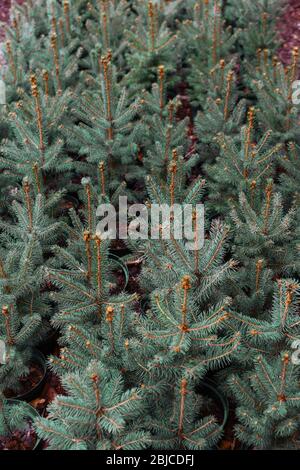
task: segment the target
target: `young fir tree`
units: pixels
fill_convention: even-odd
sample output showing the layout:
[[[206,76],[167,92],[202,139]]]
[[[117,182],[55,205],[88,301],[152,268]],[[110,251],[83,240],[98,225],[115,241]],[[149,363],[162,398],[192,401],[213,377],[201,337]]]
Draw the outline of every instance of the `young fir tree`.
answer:
[[[53,319],[53,325],[62,331],[60,342],[63,347],[59,360],[53,357],[50,362],[52,367],[57,371],[63,372],[69,370],[73,372],[81,368],[87,367],[90,360],[97,359],[122,368],[122,355],[124,355],[124,340],[133,328],[135,320],[135,314],[133,310],[133,303],[137,298],[136,294],[130,295],[124,292],[121,288],[116,290],[116,280],[112,272],[116,269],[116,264],[110,256],[109,247],[110,241],[101,233],[97,231],[96,209],[98,204],[97,194],[89,179],[85,178],[83,182],[86,201],[84,208],[83,222],[73,209],[70,213],[73,226],[69,229],[68,247],[64,248],[57,246],[53,248],[55,256],[47,268],[47,279],[60,290],[51,293],[51,298],[57,305],[58,310]]]
[[[292,142],[288,142],[287,147],[287,153],[281,161],[281,165],[285,171],[280,175],[280,189],[281,193],[285,196],[287,200],[294,201],[296,206],[299,207],[299,187],[298,183],[300,176],[300,169],[299,160],[300,150],[299,146]]]
[[[191,249],[186,240],[177,240],[176,235],[176,225],[174,221],[182,217],[182,208],[189,204],[195,206],[201,199],[204,183],[200,178],[189,187],[186,183],[186,175],[192,162],[186,161],[175,152],[169,168],[166,182],[159,181],[157,177],[149,176],[147,180],[147,187],[150,198],[149,207],[153,204],[168,204],[173,212],[168,223],[151,220],[151,240],[146,233],[136,248],[144,260],[140,282],[145,292],[150,294],[150,311],[145,319],[141,319],[141,331],[144,337],[153,342],[153,351],[157,351],[157,347],[161,348],[160,354],[155,353],[157,359],[151,361],[153,372],[162,370],[169,378],[179,370],[186,370],[189,375],[201,376],[205,366],[216,366],[226,360],[238,348],[238,336],[229,337],[228,332],[223,328],[224,310],[231,301],[221,293],[220,287],[230,276],[235,264],[233,260],[223,261],[228,229],[218,221],[212,223],[211,230],[198,250]],[[191,223],[194,230],[191,244],[198,244],[199,228],[201,221],[195,209],[191,214]],[[181,204],[180,211],[176,213],[176,204]],[[168,238],[164,237],[165,230],[169,234]],[[152,322],[148,317],[151,312]]]
[[[167,100],[165,69],[164,65],[159,65],[157,72],[158,78],[157,83],[153,84],[151,92],[145,92],[142,99],[142,120],[147,133],[147,140],[145,137],[139,151],[146,173],[154,173],[160,176],[164,175],[171,160],[173,151],[180,147],[182,152],[186,155],[191,154],[191,145],[187,137],[189,121],[188,117],[178,121],[176,114],[180,105],[180,100],[178,96],[171,100]],[[142,155],[144,151],[147,155]]]
[[[299,142],[298,123],[298,113],[297,108],[293,103],[293,84],[297,78],[299,62],[299,51],[296,46],[292,52],[292,60],[290,66],[285,67],[279,62],[277,58],[271,56],[269,50],[258,51],[258,67],[250,67],[249,73],[252,79],[250,85],[258,99],[258,119],[263,129],[272,129],[275,142],[281,142],[286,145],[289,141]]]
[[[81,66],[81,58],[84,52],[79,37],[83,37],[84,31],[73,17],[69,2],[65,0],[61,6],[58,2],[49,2],[49,0],[44,0],[39,4],[24,5],[13,19],[11,28],[8,29],[8,39],[6,43],[6,58],[8,66],[5,75],[5,81],[7,86],[8,102],[15,101],[20,98],[20,94],[28,89],[27,78],[32,70],[48,70],[50,81],[59,94],[71,85],[75,86],[78,81],[78,77]],[[49,3],[49,11],[45,8]]]
[[[83,45],[88,55],[84,57],[82,62],[85,69],[99,72],[101,55],[105,55],[110,50],[114,51],[113,54],[114,62],[118,64],[119,71],[121,74],[121,67],[124,68],[125,62],[125,55],[127,48],[127,42],[123,31],[133,23],[134,16],[129,0],[123,0],[112,1],[108,0],[94,0],[91,2],[87,2],[87,7],[81,4],[78,9],[80,14],[81,21],[84,25],[88,33]]]
[[[271,308],[263,311],[251,312],[250,315],[245,314],[243,310],[232,310],[227,312],[227,326],[234,332],[239,332],[240,338],[239,354],[235,356],[229,369],[221,371],[218,374],[221,381],[224,382],[232,372],[239,374],[241,369],[249,371],[253,371],[253,364],[260,353],[267,361],[272,360],[283,350],[292,350],[298,347],[299,339],[299,323],[297,314],[299,302],[299,283],[293,279],[279,279],[273,286],[273,300]]]
[[[74,163],[75,169],[93,175],[95,165],[103,163],[105,168],[107,189],[108,194],[113,191],[125,180],[128,184],[141,175],[141,168],[134,164],[137,157],[139,141],[141,137],[141,126],[137,118],[140,107],[140,99],[129,100],[126,88],[122,88],[117,81],[116,72],[111,63],[111,52],[102,57],[102,71],[97,88],[83,93],[80,99],[80,106],[74,109],[74,114],[79,121],[78,125],[67,127],[66,132],[68,140],[69,149],[82,155],[83,159]]]
[[[84,39],[83,27],[73,15],[68,1],[64,0],[62,7],[57,8],[57,1],[52,10],[52,15],[49,19],[49,32],[44,44],[45,52],[40,63],[33,64],[38,68],[49,69],[52,85],[56,93],[61,94],[70,87],[76,89],[79,81],[80,71],[84,68],[83,57],[86,53],[84,46],[84,42],[79,39]]]
[[[197,284],[188,274],[172,289],[158,289],[152,293],[150,310],[137,320],[137,337],[126,340],[126,362],[137,369],[133,373],[138,376],[144,385],[145,390],[153,390],[153,397],[148,397],[149,413],[145,418],[145,427],[151,431],[153,448],[184,449],[200,449],[213,448],[220,437],[222,430],[219,421],[212,415],[207,416],[203,406],[204,402],[202,398],[195,390],[196,385],[208,369],[215,368],[228,363],[239,347],[239,334],[227,335],[222,325],[228,315],[223,311],[228,304],[228,299],[223,299],[223,303],[213,304],[209,310],[203,311],[196,300],[197,294]]]
[[[279,188],[284,197],[286,202],[289,206],[292,204],[296,211],[295,220],[295,226],[296,226],[294,234],[295,248],[295,254],[298,259],[300,247],[299,239],[300,241],[300,223],[299,225],[300,217],[300,208],[299,187],[298,183],[299,179],[299,146],[295,145],[292,141],[287,144],[287,152],[284,158],[282,159],[281,164],[284,170],[280,176],[280,184]],[[299,275],[299,268],[298,266],[297,274]]]
[[[141,383],[141,390],[144,394],[148,412],[141,421],[140,430],[151,432],[151,446],[160,447],[177,448],[197,449],[210,448],[215,444],[221,433],[221,427],[212,415],[199,420],[199,411],[194,408],[189,408],[189,404],[195,403],[201,403],[201,398],[193,393],[194,379],[202,376],[208,363],[212,365],[214,361],[218,363],[225,361],[231,350],[237,347],[233,340],[229,341],[227,345],[219,343],[214,335],[210,335],[209,342],[216,341],[213,346],[216,355],[220,347],[220,356],[203,358],[200,365],[196,348],[194,358],[187,354],[185,340],[181,340],[183,357],[176,357],[175,346],[167,351],[162,347],[157,347],[160,341],[159,336],[155,338],[160,332],[156,331],[144,336],[143,329],[146,323],[154,322],[150,319],[146,320],[139,326],[139,334],[146,339],[141,341],[136,337],[120,335],[119,324],[115,325],[114,347],[109,352],[109,356],[105,358],[105,340],[109,335],[109,330],[103,339],[104,350],[102,355],[106,369],[112,372],[112,363],[117,364],[117,353],[122,354],[119,360],[123,366],[122,371],[127,380],[131,378],[130,383]],[[92,346],[93,339],[91,333],[84,337],[85,330],[81,327],[69,325],[69,338],[74,351],[74,340],[77,347],[75,356],[70,354],[70,348],[63,350],[60,359],[61,373],[73,367],[77,371],[82,369],[83,357],[80,357],[80,342],[85,343],[86,355],[93,355],[93,359],[101,353]],[[203,323],[203,336],[199,325],[199,330],[187,334],[198,335],[205,343],[207,334],[222,321],[221,317],[215,318],[222,310],[216,313],[214,321]],[[182,372],[191,378],[191,386],[187,388],[187,380],[183,378],[181,382],[182,388],[180,393],[177,386],[178,380]],[[65,432],[62,428],[62,434],[57,435],[56,446],[66,446]],[[114,308],[106,309],[106,321],[112,323],[115,313]],[[98,449],[106,445],[104,436],[96,436]],[[158,342],[155,348],[147,344],[152,338]],[[53,407],[56,411],[52,418],[58,417],[58,406],[54,403]],[[64,423],[69,423],[70,418],[67,413],[64,418]],[[178,414],[173,415],[172,409],[178,409]],[[91,397],[91,391],[86,391],[86,397]],[[177,332],[174,333],[173,341],[175,345]],[[89,422],[90,428],[93,433],[94,425]],[[46,426],[42,430],[52,433]],[[138,441],[133,448],[139,449]],[[123,352],[119,347],[124,343]],[[55,419],[56,423],[60,426],[60,421]]]
[[[218,221],[213,224],[209,238],[203,242],[208,245],[204,248],[205,256],[200,257],[199,250],[190,250],[186,243],[188,235],[190,235],[189,242],[198,244],[199,240],[195,239],[199,234],[199,215],[196,211],[196,204],[200,203],[203,196],[205,181],[199,177],[192,184],[188,185],[188,176],[194,163],[198,158],[197,154],[192,155],[189,159],[185,160],[175,148],[172,153],[172,159],[167,169],[167,177],[162,179],[155,175],[148,175],[146,182],[149,198],[148,205],[151,210],[151,204],[158,205],[162,210],[164,205],[171,207],[168,222],[161,220],[161,214],[152,215],[150,210],[151,224],[151,235],[142,230],[142,235],[137,242],[132,243],[133,248],[147,260],[143,270],[142,275],[145,280],[143,284],[146,291],[153,287],[170,287],[180,280],[184,274],[197,275],[201,283],[201,269],[206,270],[206,264],[208,268],[207,274],[213,272],[216,263],[221,262],[225,247],[226,234],[229,230]],[[193,209],[189,212],[192,234],[186,234],[183,229],[183,214],[187,206]],[[224,265],[215,279],[218,282],[230,267],[230,262]],[[183,240],[179,239],[176,235],[178,227],[183,235]]]
[[[2,389],[10,389],[17,390],[20,385],[18,379],[28,373],[33,347],[43,339],[49,329],[47,321],[51,315],[51,303],[47,290],[41,291],[44,284],[43,267],[50,254],[50,247],[64,231],[63,224],[53,221],[49,213],[57,201],[57,195],[47,200],[40,192],[34,199],[32,193],[32,186],[25,177],[23,184],[21,195],[17,194],[12,204],[10,222],[1,220],[0,224],[1,236],[0,278],[2,314],[0,323],[1,337],[6,346],[6,362],[0,369]]]
[[[221,435],[221,429],[215,417],[211,415],[203,418],[199,420],[199,410],[203,409],[204,400],[200,395],[195,393],[188,380],[184,378],[173,386],[174,390],[171,396],[167,395],[161,399],[153,416],[149,417],[148,425],[153,432],[152,445],[154,449],[197,450],[211,449],[216,445]]]
[[[63,381],[64,389],[68,392],[68,396],[57,396],[49,407],[49,419],[40,418],[35,421],[36,429],[39,435],[50,443],[48,449],[75,450],[140,450],[146,447],[150,441],[150,435],[139,425],[147,405],[143,388],[127,388],[124,379],[119,371],[112,368],[108,368],[100,362],[92,361],[83,372],[64,375]]]
[[[157,68],[160,64],[164,64],[167,79],[176,69],[176,46],[177,35],[172,33],[167,26],[164,13],[159,9],[158,4],[151,1],[141,0],[134,5],[137,12],[133,27],[126,32],[129,50],[126,56],[127,66],[129,71],[125,79],[129,87],[131,93],[135,93],[145,88],[150,89],[151,85],[156,79]]]
[[[3,343],[5,347],[5,363],[0,365],[0,375],[1,383],[0,388],[2,392],[17,395],[21,389],[21,384],[20,379],[29,374],[29,368],[33,353],[33,348],[41,339],[42,318],[38,310],[39,306],[43,305],[40,299],[35,299],[32,312],[28,312],[29,303],[31,299],[29,297],[20,300],[28,303],[23,306],[23,313],[15,304],[15,294],[4,293],[1,297],[1,301],[9,300],[11,305],[3,304],[1,309],[0,328],[0,339]],[[8,285],[7,289],[11,288]]]
[[[264,317],[274,292],[274,285],[272,281],[279,276],[298,273],[299,268],[297,238],[295,230],[295,212],[293,208],[285,214],[281,194],[273,192],[273,184],[271,180],[265,188],[264,197],[257,203],[256,210],[243,192],[240,196],[238,207],[233,209],[231,215],[233,223],[233,229],[232,248],[235,259],[241,263],[240,269],[234,274],[225,287],[225,291],[234,299],[232,308],[246,315],[260,319]]]
[[[258,353],[263,353],[266,358],[275,356],[284,348],[292,350],[293,346],[293,342],[299,338],[299,323],[298,319],[299,297],[300,290],[299,283],[294,279],[280,279],[273,285],[273,299],[271,308],[260,312],[251,311],[250,315],[246,315],[242,309],[238,312],[233,310],[228,313],[228,320],[231,328],[241,334],[241,346],[239,350],[238,362],[245,363],[252,366],[253,360]]]
[[[12,15],[12,23],[10,27],[6,27],[6,36],[5,47],[3,48],[6,65],[2,68],[1,73],[6,85],[6,90],[7,104],[19,100],[24,90],[29,90],[29,86],[27,78],[34,58],[41,54],[42,44],[41,40],[42,36],[47,34],[47,18],[41,10],[40,5],[29,1],[30,5],[26,3],[20,11],[14,11]]]
[[[214,74],[220,61],[228,63],[231,61],[231,51],[235,42],[238,33],[232,34],[231,27],[225,28],[225,22],[222,16],[222,9],[220,1],[208,0],[204,2],[192,2],[190,9],[190,19],[184,20],[181,27],[182,39],[185,49],[188,48],[188,61],[189,83],[192,89],[191,94],[194,103],[204,106],[208,93],[213,87]]]
[[[79,81],[79,74],[87,67],[83,59],[88,53],[89,37],[81,17],[77,15],[78,3],[65,0],[61,3],[56,1],[44,0],[36,9],[31,5],[29,12],[25,4],[19,16],[25,18],[26,31],[20,40],[11,44],[8,53],[9,65],[9,72],[22,88],[27,89],[26,77],[33,70],[41,72],[47,69],[49,80],[49,88],[59,94],[63,93],[68,87],[77,88],[77,86],[84,87],[84,80]],[[22,67],[18,66],[18,54],[23,59]],[[13,30],[11,34],[13,40],[17,33]],[[20,29],[18,22],[16,27]]]
[[[247,116],[247,124],[241,128],[240,135],[238,139],[234,136],[223,134],[217,135],[217,141],[220,147],[220,156],[216,158],[216,161],[203,167],[207,176],[209,195],[208,205],[213,214],[228,214],[229,203],[237,201],[239,192],[243,191],[254,200],[256,194],[262,186],[266,179],[274,174],[275,168],[275,162],[279,157],[281,153],[282,144],[270,145],[272,131],[270,130],[263,134],[260,138],[256,137],[255,114],[255,108],[251,107],[248,111]]]
[[[246,101],[243,99],[239,99],[239,93],[237,87],[237,78],[233,68],[233,62],[226,64],[222,58],[219,63],[211,70],[207,83],[203,80],[203,91],[205,98],[202,105],[202,109],[198,112],[195,118],[195,131],[198,138],[198,149],[202,161],[206,163],[215,161],[220,152],[221,143],[217,137],[221,134],[235,138],[239,133],[240,129],[244,122],[246,111]]]
[[[162,307],[171,309],[167,316],[175,319],[160,326],[170,338],[168,350],[160,340],[161,331],[156,329],[152,317],[143,319],[138,317],[131,309],[130,304],[135,299],[121,293],[115,297],[107,292],[107,272],[105,261],[105,251],[99,251],[104,244],[97,236],[95,240],[96,248],[95,264],[88,231],[84,231],[83,255],[79,258],[79,246],[72,241],[72,248],[68,251],[59,250],[59,258],[69,269],[49,269],[49,278],[61,289],[61,293],[54,295],[59,307],[59,313],[55,315],[54,324],[62,328],[63,336],[66,346],[62,350],[59,359],[52,357],[51,362],[52,367],[61,374],[71,370],[75,372],[88,366],[91,359],[100,360],[110,368],[115,367],[124,372],[127,381],[134,386],[142,381],[144,392],[151,391],[147,399],[149,413],[154,414],[155,419],[143,421],[143,429],[150,431],[157,447],[164,441],[164,435],[168,436],[169,445],[175,448],[179,441],[182,448],[209,448],[214,444],[220,435],[221,430],[215,418],[211,416],[199,421],[196,410],[182,410],[178,418],[181,434],[178,438],[172,427],[166,426],[165,431],[157,430],[157,420],[159,416],[165,424],[169,421],[170,408],[166,409],[163,417],[157,403],[157,399],[162,399],[166,394],[178,405],[178,396],[174,394],[179,374],[184,373],[192,379],[201,377],[206,369],[226,362],[239,345],[238,335],[225,339],[217,336],[217,332],[223,331],[222,322],[225,317],[222,304],[214,305],[209,312],[198,314],[198,307],[191,302],[197,291],[193,289],[193,295],[189,296],[190,284],[189,276],[185,276],[175,293],[171,304]],[[189,345],[194,337],[205,344],[211,344],[208,353],[203,346]],[[153,312],[161,323],[164,319],[164,315],[153,305]],[[196,400],[192,385],[188,393],[187,402]],[[203,286],[202,293],[204,297],[214,281],[212,277],[208,282],[209,286]],[[86,221],[94,229],[92,214],[88,209]],[[76,220],[77,233],[82,233],[79,220]],[[219,258],[219,248],[215,246],[214,259]],[[181,322],[184,315],[191,324],[187,326]],[[76,252],[78,261],[71,255],[70,251]],[[98,448],[103,445],[102,439],[98,438]],[[84,182],[89,194],[89,181]],[[83,257],[88,259],[82,265]],[[224,298],[224,306],[229,301]]]
[[[256,0],[249,2],[246,0],[230,0],[226,2],[225,13],[225,18],[235,27],[241,29],[238,38],[238,43],[241,48],[244,60],[249,61],[255,61],[257,50],[269,49],[275,51],[278,46],[278,40],[276,32],[276,24],[282,8],[282,2],[279,0]]]
[[[151,344],[155,352],[154,357],[147,361],[147,369],[150,373],[150,377],[155,376],[165,379],[167,383],[182,374],[193,381],[202,377],[207,369],[219,367],[230,362],[231,357],[239,347],[239,332],[232,334],[225,326],[228,315],[226,311],[230,303],[230,298],[219,298],[214,302],[210,301],[209,295],[206,291],[205,301],[199,296],[199,290],[204,294],[204,289],[199,289],[197,282],[190,275],[185,275],[173,290],[169,289],[157,289],[151,295],[151,309],[146,318],[141,318],[139,330],[145,341]]]
[[[208,83],[203,82],[205,97],[202,104],[202,110],[198,112],[195,121],[196,132],[200,142],[210,142],[218,133],[231,134],[237,134],[239,128],[244,117],[245,111],[245,102],[242,100],[238,102],[237,78],[233,70],[233,62],[226,64],[223,59],[210,71]]]
[[[5,398],[0,391],[0,437],[10,438],[13,443],[17,432],[27,427],[32,419],[33,410],[31,410],[27,403],[20,401],[9,402]],[[1,450],[9,450],[2,444]]]
[[[67,91],[62,95],[49,96],[49,75],[45,70],[40,78],[43,84],[39,83],[36,75],[32,73],[30,77],[31,89],[31,96],[22,93],[22,100],[16,103],[9,114],[11,132],[8,140],[2,141],[0,163],[8,184],[12,181],[20,181],[24,176],[32,175],[37,191],[42,192],[48,189],[50,184],[52,185],[53,174],[66,174],[70,172],[73,166],[72,161],[64,152],[64,141],[62,133],[63,123],[72,96]]]
[[[51,216],[51,212],[61,197],[61,193],[55,193],[47,199],[41,193],[38,187],[35,195],[33,195],[33,186],[28,178],[24,177],[22,184],[22,190],[16,188],[15,195],[10,209],[11,221],[0,220],[0,224],[2,245],[13,251],[16,258],[16,262],[21,259],[27,247],[31,246],[32,255],[34,262],[33,267],[38,267],[42,265],[46,256],[48,256],[52,245],[65,231],[64,223],[54,220]]]
[[[233,246],[233,250],[237,259],[248,262],[252,259],[258,260],[260,259],[263,266],[272,270],[274,274],[278,275],[294,272],[299,267],[297,257],[297,241],[295,238],[295,209],[293,208],[288,211],[284,210],[281,194],[274,191],[273,181],[269,180],[265,188],[263,198],[253,206],[246,195],[242,192],[239,197],[239,205],[233,209],[231,215],[235,234]]]
[[[293,364],[291,353],[284,352],[272,359],[268,359],[263,355],[258,355],[254,364],[254,370],[243,374],[231,376],[228,380],[231,391],[238,403],[237,414],[239,423],[235,426],[237,438],[246,445],[259,449],[298,448],[299,436],[299,403],[300,399],[299,382],[299,366]]]
[[[239,262],[237,256],[238,270],[233,273],[231,277],[225,285],[224,290],[233,300],[233,304],[232,308],[246,315],[251,315],[260,317],[268,306],[269,306],[273,291],[274,286],[273,281],[274,274],[272,270],[266,266],[266,261],[261,258],[255,258],[247,260],[243,256],[243,262]]]

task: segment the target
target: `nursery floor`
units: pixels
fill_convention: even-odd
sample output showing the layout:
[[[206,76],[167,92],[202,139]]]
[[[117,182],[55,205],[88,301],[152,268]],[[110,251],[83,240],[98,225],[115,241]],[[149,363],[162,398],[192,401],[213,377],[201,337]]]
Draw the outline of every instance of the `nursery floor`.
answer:
[[[300,47],[300,0],[289,0],[285,9],[283,16],[279,19],[278,24],[278,30],[280,37],[282,41],[282,46],[279,51],[279,57],[281,61],[285,64],[289,64],[291,58],[290,53],[294,47]]]

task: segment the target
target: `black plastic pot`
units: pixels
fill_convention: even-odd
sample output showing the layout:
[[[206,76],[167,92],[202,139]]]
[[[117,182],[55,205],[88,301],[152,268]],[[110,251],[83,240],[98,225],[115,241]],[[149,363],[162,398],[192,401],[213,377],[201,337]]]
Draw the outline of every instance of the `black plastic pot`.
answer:
[[[129,273],[128,269],[126,265],[122,260],[122,258],[113,253],[111,253],[110,252],[109,257],[113,262],[115,264],[117,268],[122,270],[124,275],[125,281],[124,290],[125,290],[128,284],[129,280]]]
[[[222,430],[224,429],[228,419],[229,413],[229,404],[226,396],[222,394],[217,385],[214,381],[210,379],[207,379],[200,382],[199,391],[201,393],[206,392],[206,394],[219,403],[223,411],[223,418],[222,422],[220,426]]]
[[[49,323],[49,327],[43,339],[39,344],[38,346],[39,352],[40,352],[45,356],[47,356],[52,353],[55,348],[57,344],[57,341],[59,337],[59,331],[53,328]],[[44,319],[45,323],[48,321]]]
[[[47,371],[46,361],[45,357],[40,351],[36,350],[34,350],[31,361],[30,362],[34,364],[38,364],[43,370],[43,376],[39,383],[32,389],[24,394],[18,395],[12,398],[13,399],[21,401],[29,402],[39,397],[41,392],[44,387],[46,381]]]
[[[115,255],[120,258],[121,257],[126,256],[130,254],[130,250],[125,246],[124,247],[120,246],[121,247],[110,247],[110,253]]]
[[[39,413],[29,404],[25,402],[20,402],[20,400],[14,399],[4,399],[4,404],[7,405],[12,406],[16,405],[21,406],[24,410],[24,422],[29,421],[29,420],[33,422],[35,418],[39,417]],[[39,446],[41,442],[41,438],[37,438],[36,442],[32,450],[36,450]]]
[[[70,209],[75,209],[73,210],[77,211],[80,205],[80,203],[78,199],[76,197],[69,194],[68,194],[64,196],[58,209],[56,210],[62,215],[67,215]],[[62,207],[63,205],[63,203],[69,203],[70,205],[70,207]],[[53,218],[55,215],[55,211],[53,211],[52,214]]]

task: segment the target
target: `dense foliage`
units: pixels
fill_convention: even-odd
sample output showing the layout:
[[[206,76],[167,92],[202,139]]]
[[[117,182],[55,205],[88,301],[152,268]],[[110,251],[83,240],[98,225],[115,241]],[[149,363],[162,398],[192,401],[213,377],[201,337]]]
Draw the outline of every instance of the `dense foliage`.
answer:
[[[213,449],[225,431],[213,404],[202,395],[201,383],[212,377],[229,397],[236,412],[235,437],[245,446],[257,448],[298,448],[300,436],[300,366],[292,359],[296,340],[300,340],[299,297],[299,220],[299,111],[292,101],[292,91],[298,68],[298,48],[293,49],[291,65],[284,68],[276,56],[278,45],[274,24],[282,6],[281,0],[73,0],[37,0],[16,8],[4,45],[7,65],[1,71],[6,93],[6,104],[0,107],[0,339],[6,348],[5,363],[0,365],[0,393],[18,389],[20,378],[27,374],[34,350],[54,329],[58,334],[59,353],[48,357],[49,368],[59,376],[65,391],[48,406],[48,416],[35,420],[36,433],[49,442],[49,449]],[[102,203],[118,205],[119,196],[127,196],[132,203],[193,205],[192,221],[197,225],[196,204],[205,204],[205,240],[201,250],[188,250],[185,243],[171,235],[169,240],[141,238],[123,243],[109,242],[97,228],[97,207]],[[138,267],[138,279],[127,281],[128,266]],[[17,408],[7,417],[17,423]],[[116,274],[121,265],[123,278]]]

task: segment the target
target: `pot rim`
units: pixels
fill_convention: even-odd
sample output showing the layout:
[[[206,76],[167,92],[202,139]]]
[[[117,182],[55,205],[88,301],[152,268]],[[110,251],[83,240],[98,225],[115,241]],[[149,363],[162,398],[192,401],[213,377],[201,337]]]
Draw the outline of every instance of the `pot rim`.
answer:
[[[36,418],[40,416],[37,410],[31,405],[27,402],[19,400],[15,398],[5,398],[4,397],[3,402],[8,404],[9,405],[20,405],[24,408],[28,410],[28,414],[27,416],[25,411],[24,416],[24,418],[32,418],[33,423],[35,419]],[[36,441],[34,447],[30,450],[36,450],[41,441],[41,437],[40,439],[36,433]]]
[[[201,392],[201,388],[202,388],[206,389],[213,393],[215,399],[221,404],[223,412],[223,419],[221,424],[220,422],[220,426],[223,431],[224,429],[226,424],[229,416],[229,405],[227,397],[220,391],[216,382],[211,379],[200,380],[200,394]]]
[[[31,362],[35,362],[35,358],[37,360],[36,362],[41,366],[42,366],[43,371],[43,375],[39,382],[31,389],[24,393],[11,397],[10,397],[4,399],[11,400],[15,400],[22,401],[26,402],[27,398],[26,400],[27,395],[28,395],[32,393],[42,385],[45,379],[47,372],[47,366],[46,359],[43,353],[37,349],[33,349],[32,353],[32,357],[30,361]]]

